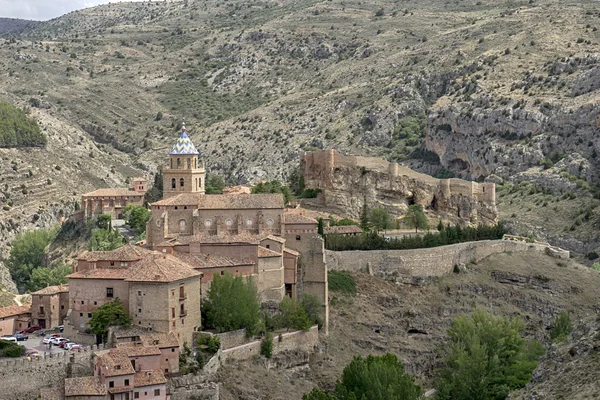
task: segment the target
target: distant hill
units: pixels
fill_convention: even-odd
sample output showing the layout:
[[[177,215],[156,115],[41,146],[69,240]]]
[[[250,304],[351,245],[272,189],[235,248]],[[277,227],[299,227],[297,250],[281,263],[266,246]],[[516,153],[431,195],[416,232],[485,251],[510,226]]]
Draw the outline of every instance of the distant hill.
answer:
[[[0,18],[0,37],[13,37],[18,36],[27,31],[34,28],[43,22],[37,21],[18,19],[12,18]]]

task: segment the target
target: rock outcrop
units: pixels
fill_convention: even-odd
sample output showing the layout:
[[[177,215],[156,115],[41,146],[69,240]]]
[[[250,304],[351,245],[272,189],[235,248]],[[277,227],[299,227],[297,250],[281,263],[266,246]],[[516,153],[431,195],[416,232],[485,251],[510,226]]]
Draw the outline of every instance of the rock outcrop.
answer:
[[[497,222],[497,213],[495,201],[495,183],[479,183],[456,179],[437,179],[402,166],[376,158],[342,155],[332,150],[325,150],[302,154],[301,167],[306,188],[322,190],[314,203],[332,212],[354,218],[358,218],[365,202],[369,208],[379,207],[385,209],[394,216],[402,215],[410,204],[420,204],[441,218],[466,225],[493,224]]]

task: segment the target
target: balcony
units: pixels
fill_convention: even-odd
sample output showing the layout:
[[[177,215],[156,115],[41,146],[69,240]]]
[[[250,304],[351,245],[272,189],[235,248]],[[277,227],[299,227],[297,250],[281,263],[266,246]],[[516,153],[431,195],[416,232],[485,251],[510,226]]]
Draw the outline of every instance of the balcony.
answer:
[[[183,301],[187,299],[187,294],[182,294],[180,293],[179,297],[179,301]]]
[[[187,310],[180,310],[180,317],[185,317],[187,314]]]

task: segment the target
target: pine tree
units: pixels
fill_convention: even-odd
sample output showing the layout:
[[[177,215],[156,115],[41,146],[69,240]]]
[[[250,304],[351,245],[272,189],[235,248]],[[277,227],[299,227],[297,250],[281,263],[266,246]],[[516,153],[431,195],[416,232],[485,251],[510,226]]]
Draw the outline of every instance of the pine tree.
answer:
[[[365,199],[363,203],[362,212],[361,210],[360,219],[360,226],[363,231],[367,231],[370,230],[369,210],[368,209],[367,204]]]
[[[322,236],[324,235],[324,223],[323,218],[319,218],[318,221],[318,234]]]

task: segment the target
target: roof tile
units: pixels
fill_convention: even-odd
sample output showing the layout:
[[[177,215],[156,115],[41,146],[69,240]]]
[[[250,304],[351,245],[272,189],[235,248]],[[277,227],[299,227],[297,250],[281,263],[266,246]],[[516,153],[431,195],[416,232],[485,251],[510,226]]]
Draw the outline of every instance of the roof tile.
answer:
[[[83,194],[82,197],[113,197],[136,196],[143,197],[145,193],[137,192],[131,188],[101,188],[94,191],[87,193]]]
[[[16,305],[7,306],[9,307],[0,308],[0,318],[4,318],[13,316],[17,316],[21,314],[23,314],[30,313],[31,309],[31,304],[26,304],[21,306],[14,304]]]
[[[53,286],[49,286],[47,287],[32,293],[32,295],[53,295],[61,293],[68,293],[69,291],[69,287],[68,285],[64,285],[60,284],[62,285]]]
[[[90,376],[86,377],[65,378],[65,396],[69,397],[76,396],[104,396],[108,393],[106,387],[100,381],[100,377],[96,376]]]
[[[130,267],[125,276],[125,280],[131,282],[171,282],[190,278],[200,276],[200,273],[194,270],[192,266],[182,261],[176,257],[166,254],[162,254],[158,252],[154,252]]]

